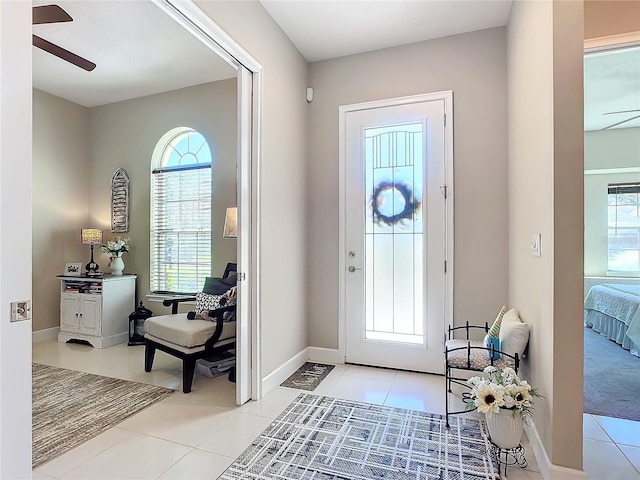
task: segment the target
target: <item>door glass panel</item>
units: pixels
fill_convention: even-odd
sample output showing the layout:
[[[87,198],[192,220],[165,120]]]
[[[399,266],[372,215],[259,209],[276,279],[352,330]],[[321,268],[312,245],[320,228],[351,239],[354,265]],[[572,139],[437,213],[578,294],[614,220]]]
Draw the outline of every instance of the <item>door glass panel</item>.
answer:
[[[423,163],[424,122],[364,129],[365,177],[365,286],[365,339],[420,344],[424,344],[424,281],[423,252],[424,248],[422,208],[423,198]]]

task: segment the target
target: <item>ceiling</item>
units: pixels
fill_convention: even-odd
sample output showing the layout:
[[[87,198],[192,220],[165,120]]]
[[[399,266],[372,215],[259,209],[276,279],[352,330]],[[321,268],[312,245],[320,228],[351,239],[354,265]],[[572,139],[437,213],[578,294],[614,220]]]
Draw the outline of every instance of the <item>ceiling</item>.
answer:
[[[233,77],[236,72],[207,47],[170,18],[152,2],[136,0],[70,0],[52,1],[35,0],[34,5],[58,4],[74,18],[73,22],[33,26],[33,33],[98,64],[92,72],[85,71],[37,48],[33,47],[33,81],[34,87],[87,107],[92,107]],[[451,35],[505,25],[508,21],[513,0],[305,0],[260,0],[264,7],[309,62],[339,57]],[[585,130],[598,130],[628,119],[640,112],[608,113],[640,109],[640,47],[632,50],[593,54],[585,58]],[[640,127],[639,118],[611,128]]]

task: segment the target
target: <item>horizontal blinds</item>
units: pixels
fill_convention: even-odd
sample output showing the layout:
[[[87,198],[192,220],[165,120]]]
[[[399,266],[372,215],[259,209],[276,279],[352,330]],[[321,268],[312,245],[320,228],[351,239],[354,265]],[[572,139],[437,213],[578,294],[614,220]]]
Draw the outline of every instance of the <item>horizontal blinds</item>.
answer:
[[[206,277],[211,275],[211,169],[207,168],[157,171],[152,172],[151,253],[151,291],[190,293],[201,291]]]
[[[623,183],[619,184],[608,184],[608,194],[635,194],[640,193],[640,183]]]

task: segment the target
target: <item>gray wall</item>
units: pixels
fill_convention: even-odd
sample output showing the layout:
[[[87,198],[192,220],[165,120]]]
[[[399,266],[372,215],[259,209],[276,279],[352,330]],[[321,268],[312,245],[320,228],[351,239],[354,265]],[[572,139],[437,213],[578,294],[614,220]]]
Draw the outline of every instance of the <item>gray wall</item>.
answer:
[[[307,63],[260,4],[255,1],[196,1],[197,5],[264,67],[261,157],[262,161],[259,183],[261,209],[260,214],[260,295],[261,299],[260,326],[262,338],[260,360],[263,376],[267,375],[307,347],[307,329],[305,283],[307,267],[306,195],[306,127],[307,123],[305,94],[308,69]]]
[[[137,295],[151,311],[167,313],[163,305],[146,302],[145,296],[149,291],[150,174],[152,153],[160,137],[173,128],[181,126],[191,127],[203,134],[212,149],[213,202],[212,245],[214,275],[221,275],[227,262],[236,260],[236,240],[222,238],[225,208],[236,205],[236,132],[237,125],[236,100],[236,78],[221,81],[98,107],[91,109],[89,128],[91,177],[89,181],[91,214],[90,223],[105,228],[105,240],[113,238],[117,235],[110,232],[110,180],[117,167],[123,168],[130,176],[130,230],[125,236],[131,236],[131,251],[124,256],[125,273],[138,273]],[[95,260],[107,271],[108,255],[101,252]]]
[[[509,141],[508,183],[509,187],[509,303],[518,307],[521,319],[530,327],[529,354],[523,365],[522,376],[546,398],[535,400],[534,423],[547,457],[553,464],[580,470],[582,466],[583,343],[583,213],[583,19],[582,2],[523,2],[514,2],[508,27]],[[541,257],[533,257],[530,251],[530,240],[533,233],[541,233]],[[557,473],[557,478],[566,477],[569,472]],[[543,478],[549,478],[549,472],[542,470]],[[550,466],[538,461],[543,469]]]
[[[166,313],[167,309],[161,305],[147,302],[145,297],[149,290],[149,229],[151,156],[156,143],[164,133],[177,126],[188,126],[200,131],[210,143],[213,155],[213,232],[212,245],[215,275],[221,274],[227,262],[236,260],[236,240],[222,238],[225,208],[236,204],[236,78],[88,109],[38,90],[34,90],[33,219],[33,262],[38,268],[33,274],[34,331],[59,326],[59,282],[54,275],[61,273],[66,262],[89,262],[89,247],[80,243],[80,229],[87,226],[104,228],[105,241],[116,236],[110,229],[110,180],[117,167],[123,168],[130,176],[130,231],[121,236],[131,236],[131,251],[124,256],[125,273],[138,273],[137,298],[157,313]],[[96,249],[94,257],[104,272],[108,272],[108,256]]]
[[[33,293],[33,331],[59,326],[60,281],[54,276],[63,272],[65,263],[83,262],[83,267],[89,260],[89,246],[80,244],[80,229],[88,227],[89,207],[88,181],[91,175],[89,162],[90,152],[88,136],[89,110],[78,105],[41,91],[33,89],[33,138],[32,225],[33,239],[32,259],[34,268],[32,277]]]
[[[309,345],[334,349],[338,347],[338,237],[338,106],[348,104],[446,90],[453,90],[454,120],[454,213],[455,227],[454,264],[454,317],[456,322],[477,322],[492,321],[500,307],[507,301],[507,211],[506,28],[496,28],[310,64],[310,86],[314,88],[315,98],[309,106],[308,150],[309,164],[307,177],[309,250],[308,290]]]

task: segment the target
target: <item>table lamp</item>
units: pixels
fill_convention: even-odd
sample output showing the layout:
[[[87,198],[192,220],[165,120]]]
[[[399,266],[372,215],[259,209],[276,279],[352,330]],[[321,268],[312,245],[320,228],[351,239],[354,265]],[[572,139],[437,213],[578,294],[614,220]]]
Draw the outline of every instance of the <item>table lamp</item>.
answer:
[[[230,207],[226,209],[224,229],[223,238],[237,238],[237,207]]]
[[[94,245],[99,245],[103,243],[103,230],[95,228],[88,228],[84,229],[81,229],[81,244],[90,244],[91,256],[90,262],[85,267],[86,275],[91,276],[96,276],[100,275],[99,266],[94,260]]]

